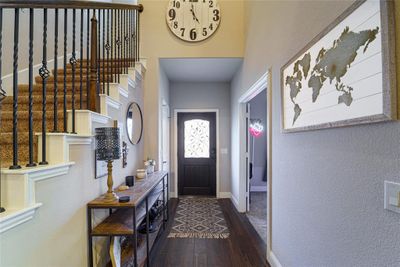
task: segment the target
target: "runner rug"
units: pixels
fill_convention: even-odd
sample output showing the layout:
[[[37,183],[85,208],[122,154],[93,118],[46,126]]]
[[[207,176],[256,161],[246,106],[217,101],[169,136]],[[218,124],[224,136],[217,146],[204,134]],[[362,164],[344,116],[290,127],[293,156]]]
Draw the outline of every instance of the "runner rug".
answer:
[[[177,209],[172,228],[167,238],[200,238],[221,239],[229,238],[229,231],[220,206],[216,198],[184,198],[179,200]]]

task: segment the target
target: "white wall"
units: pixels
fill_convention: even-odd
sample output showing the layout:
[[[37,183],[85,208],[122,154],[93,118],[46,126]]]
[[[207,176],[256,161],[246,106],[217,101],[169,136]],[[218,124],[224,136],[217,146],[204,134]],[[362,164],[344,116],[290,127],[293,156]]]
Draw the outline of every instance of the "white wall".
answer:
[[[383,209],[384,196],[383,187],[384,180],[400,182],[400,122],[393,122],[287,134],[282,134],[280,122],[281,115],[280,68],[352,3],[348,1],[326,1],[246,1],[246,46],[243,66],[232,83],[232,194],[237,198],[239,179],[237,166],[239,156],[237,147],[238,139],[238,97],[265,73],[268,68],[272,68],[272,129],[272,250],[282,265],[287,267],[351,266],[400,266],[400,215]],[[397,33],[400,25],[400,3],[396,1]],[[400,50],[400,37],[396,48]]]
[[[187,82],[172,82],[170,86],[170,101],[171,113],[176,109],[219,109],[219,138],[220,150],[224,148],[228,149],[228,154],[219,153],[220,163],[220,173],[218,174],[220,178],[220,192],[230,192],[230,110],[230,84],[228,83]],[[173,150],[172,162],[171,185],[173,185],[176,178],[174,171],[176,164],[174,161],[177,151]],[[171,136],[171,148],[175,147],[175,141],[173,137],[175,133],[173,127],[171,127],[172,131]]]

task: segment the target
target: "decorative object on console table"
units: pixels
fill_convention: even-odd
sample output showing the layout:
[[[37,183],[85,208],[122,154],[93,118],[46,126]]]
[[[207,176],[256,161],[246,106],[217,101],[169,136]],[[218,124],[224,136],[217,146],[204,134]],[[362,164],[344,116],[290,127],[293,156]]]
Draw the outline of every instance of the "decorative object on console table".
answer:
[[[126,186],[130,187],[134,186],[134,176],[126,176],[125,178],[126,182]]]
[[[120,137],[119,128],[115,127],[103,127],[95,129],[96,137],[96,148],[97,152],[96,157],[97,160],[107,161],[108,175],[107,184],[108,188],[107,192],[104,197],[106,201],[113,201],[119,199],[113,191],[112,165],[113,160],[120,159]]]
[[[144,160],[144,164],[146,168],[148,174],[150,174],[154,172],[155,170],[156,161],[153,159],[147,158],[147,159],[145,162]]]
[[[143,179],[147,177],[147,170],[145,169],[137,169],[136,177],[139,179]]]
[[[283,132],[292,132],[352,125],[392,120],[397,118],[395,66],[395,60],[393,56],[395,52],[394,39],[395,34],[394,23],[393,1],[384,0],[380,1],[368,0],[361,0],[356,2],[325,30],[315,38],[301,51],[282,68],[282,122]]]
[[[122,143],[122,166],[124,169],[127,165],[127,157],[129,150],[129,149],[126,142],[124,140]]]

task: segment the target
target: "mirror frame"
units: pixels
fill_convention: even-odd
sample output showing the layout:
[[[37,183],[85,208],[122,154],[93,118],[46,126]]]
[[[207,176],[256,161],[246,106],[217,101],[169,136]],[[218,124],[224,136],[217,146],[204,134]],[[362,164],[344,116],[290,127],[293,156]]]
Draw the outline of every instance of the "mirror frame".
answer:
[[[143,133],[143,116],[142,111],[138,103],[136,102],[131,102],[128,106],[126,113],[125,124],[126,131],[128,138],[128,139],[132,145],[134,145],[138,144],[141,140]],[[128,114],[130,109],[134,104],[138,109],[139,110],[141,126],[139,138],[135,141],[137,142],[133,142],[129,136],[129,134],[127,124],[127,120]]]

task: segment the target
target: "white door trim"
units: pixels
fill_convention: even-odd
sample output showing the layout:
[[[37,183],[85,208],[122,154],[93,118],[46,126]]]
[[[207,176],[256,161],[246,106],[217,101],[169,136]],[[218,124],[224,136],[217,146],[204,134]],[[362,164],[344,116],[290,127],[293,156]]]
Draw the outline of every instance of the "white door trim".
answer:
[[[239,136],[240,140],[239,154],[240,152],[239,172],[240,176],[239,185],[239,211],[245,211],[246,207],[246,173],[245,148],[246,130],[245,123],[246,103],[248,102],[257,95],[264,90],[266,90],[267,104],[267,120],[265,130],[266,128],[267,148],[267,227],[267,260],[271,261],[272,243],[272,169],[272,93],[271,74],[271,70],[268,70],[265,74],[256,81],[238,100],[239,110],[239,118],[240,116],[239,125],[240,132]]]
[[[193,113],[212,112],[216,114],[216,153],[217,157],[216,164],[216,197],[220,199],[220,150],[219,137],[220,139],[219,130],[219,109],[174,109],[174,118],[173,116],[174,124],[173,129],[174,131],[173,136],[174,140],[173,151],[174,179],[174,192],[171,193],[172,197],[178,198],[178,136],[177,132],[178,126],[178,119],[177,117],[178,113]]]

